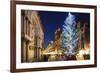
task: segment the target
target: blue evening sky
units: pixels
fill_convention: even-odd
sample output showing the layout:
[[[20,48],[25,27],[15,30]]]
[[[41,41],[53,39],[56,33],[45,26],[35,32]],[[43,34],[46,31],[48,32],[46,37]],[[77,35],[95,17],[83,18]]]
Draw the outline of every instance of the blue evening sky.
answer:
[[[46,11],[39,11],[38,10],[41,21],[44,31],[44,47],[46,48],[50,42],[51,41],[55,40],[54,39],[54,33],[58,27],[59,28],[62,30],[62,26],[66,17],[67,17],[68,13],[69,12],[60,12]],[[88,13],[71,13],[74,14],[76,18],[76,22],[80,21],[81,22],[88,22],[89,25],[90,23],[90,14]]]

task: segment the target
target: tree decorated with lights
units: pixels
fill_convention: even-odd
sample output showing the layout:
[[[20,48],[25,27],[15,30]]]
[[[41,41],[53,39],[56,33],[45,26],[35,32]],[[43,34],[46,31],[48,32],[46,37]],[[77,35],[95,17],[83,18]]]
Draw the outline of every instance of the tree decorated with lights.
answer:
[[[75,15],[74,15],[69,12],[67,17],[66,18],[62,27],[63,27],[62,30],[62,47],[64,51],[64,54],[68,56],[73,55],[74,55],[76,54],[76,50],[78,45],[79,36],[78,38],[78,30],[76,26]]]

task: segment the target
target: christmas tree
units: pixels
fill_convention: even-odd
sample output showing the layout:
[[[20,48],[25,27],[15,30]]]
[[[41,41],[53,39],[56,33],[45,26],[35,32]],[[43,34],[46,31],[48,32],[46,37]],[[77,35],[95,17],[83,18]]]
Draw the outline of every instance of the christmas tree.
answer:
[[[62,47],[64,51],[64,54],[68,56],[71,55],[75,55],[76,54],[76,50],[78,45],[78,38],[79,40],[78,34],[78,30],[76,26],[75,15],[74,15],[69,12],[67,17],[66,18],[62,27]]]

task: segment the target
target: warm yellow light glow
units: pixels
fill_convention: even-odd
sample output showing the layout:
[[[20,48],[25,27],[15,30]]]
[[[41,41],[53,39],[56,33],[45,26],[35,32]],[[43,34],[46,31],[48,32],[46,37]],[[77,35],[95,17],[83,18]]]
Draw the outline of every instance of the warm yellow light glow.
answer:
[[[91,49],[87,48],[83,50],[80,50],[78,54],[80,55],[89,54],[90,52],[90,50]]]
[[[76,56],[77,60],[84,60],[84,55],[86,55],[90,54],[90,49],[89,48],[85,48],[85,49],[80,50],[78,54]]]
[[[83,55],[85,53],[84,50],[80,50],[78,54],[81,55]]]
[[[85,51],[85,54],[89,54],[90,53],[90,49],[88,47]]]

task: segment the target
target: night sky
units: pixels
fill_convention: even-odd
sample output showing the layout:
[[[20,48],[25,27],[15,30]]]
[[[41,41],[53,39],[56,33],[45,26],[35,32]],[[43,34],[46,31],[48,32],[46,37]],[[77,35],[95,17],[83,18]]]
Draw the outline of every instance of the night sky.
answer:
[[[59,28],[62,30],[62,26],[66,17],[67,17],[68,13],[69,12],[60,12],[46,11],[38,11],[41,21],[42,25],[44,29],[44,47],[46,48],[50,42],[51,41],[53,41],[54,37],[54,33],[58,27]],[[82,23],[86,22],[89,24],[87,26],[89,29],[90,25],[90,14],[88,13],[71,13],[74,14],[76,18],[75,18],[77,23],[79,21]]]

